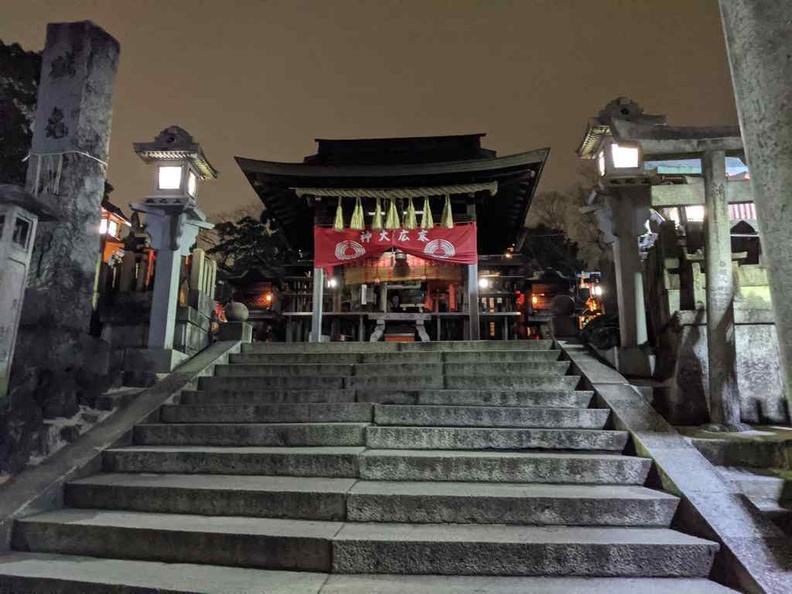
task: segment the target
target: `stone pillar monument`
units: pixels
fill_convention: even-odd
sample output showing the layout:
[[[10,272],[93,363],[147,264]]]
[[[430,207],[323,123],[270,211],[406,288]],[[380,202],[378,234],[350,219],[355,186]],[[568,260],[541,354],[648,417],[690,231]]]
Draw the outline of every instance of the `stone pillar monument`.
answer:
[[[792,400],[792,264],[792,195],[792,120],[789,113],[792,108],[792,26],[792,3],[788,0],[719,0],[744,145],[751,172],[755,203],[762,240],[762,248],[769,267],[772,298],[788,401]]]
[[[45,416],[71,415],[76,411],[78,398],[89,398],[103,389],[100,379],[108,375],[108,353],[101,342],[88,336],[93,312],[92,303],[97,257],[100,247],[100,205],[104,192],[112,114],[111,103],[120,50],[118,42],[101,28],[88,21],[49,24],[43,53],[35,123],[27,174],[27,191],[57,216],[58,222],[41,222],[37,232],[17,341],[12,393],[16,385],[27,398],[33,393]]]
[[[59,222],[42,223],[37,236],[29,279],[29,289],[23,314],[25,325],[39,324],[55,329],[87,334],[90,326],[97,255],[100,247],[101,200],[104,194],[106,163],[108,159],[112,111],[111,104],[120,48],[117,41],[103,30],[89,21],[49,24],[43,57],[34,132],[27,175],[27,190],[61,217]]]

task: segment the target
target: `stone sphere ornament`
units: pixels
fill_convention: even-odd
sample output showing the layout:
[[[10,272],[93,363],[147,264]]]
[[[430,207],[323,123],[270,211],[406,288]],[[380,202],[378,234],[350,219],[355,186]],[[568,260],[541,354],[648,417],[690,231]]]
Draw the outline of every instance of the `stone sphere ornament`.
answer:
[[[226,318],[229,322],[243,322],[247,320],[249,316],[249,310],[243,303],[232,301],[225,306],[224,310]]]

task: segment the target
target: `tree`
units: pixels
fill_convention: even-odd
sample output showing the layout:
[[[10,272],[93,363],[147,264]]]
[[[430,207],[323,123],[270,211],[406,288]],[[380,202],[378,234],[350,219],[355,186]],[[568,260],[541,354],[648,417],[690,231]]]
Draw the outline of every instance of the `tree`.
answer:
[[[588,171],[582,171],[579,183],[574,187],[566,191],[552,191],[539,194],[535,197],[530,209],[527,224],[529,231],[526,241],[524,251],[534,257],[542,268],[555,268],[560,270],[564,267],[578,271],[597,268],[604,253],[604,247],[600,241],[601,234],[595,218],[592,214],[584,212],[594,181]]]
[[[7,45],[0,41],[0,183],[24,184],[27,166],[23,161],[30,149],[32,138],[32,127],[35,115],[41,60],[40,54],[23,50],[18,44]]]
[[[527,256],[534,267],[540,270],[554,269],[570,278],[574,278],[575,273],[587,269],[587,263],[581,258],[578,244],[570,239],[562,229],[552,228],[543,223],[531,228],[523,246],[523,253]]]
[[[236,221],[224,221],[216,224],[214,234],[217,239],[216,244],[208,249],[207,253],[215,258],[219,266],[236,275],[255,268],[262,270],[265,274],[275,277],[283,274],[283,266],[294,259],[294,254],[288,244],[283,233],[273,227],[270,219],[261,220],[247,215]]]

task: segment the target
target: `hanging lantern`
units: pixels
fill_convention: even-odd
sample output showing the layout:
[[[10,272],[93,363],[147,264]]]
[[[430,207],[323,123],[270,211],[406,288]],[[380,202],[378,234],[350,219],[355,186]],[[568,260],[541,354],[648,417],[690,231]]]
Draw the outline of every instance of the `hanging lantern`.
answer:
[[[385,228],[391,230],[400,228],[401,226],[398,213],[396,206],[396,199],[391,199],[385,223]]]
[[[445,203],[442,215],[441,216],[441,226],[448,228],[453,228],[454,224],[452,216],[451,204],[449,195],[445,195]]]
[[[372,221],[371,228],[373,230],[382,230],[383,226],[382,212],[380,198],[376,198],[374,217]]]
[[[430,229],[434,227],[434,223],[430,206],[430,202],[428,197],[425,197],[424,200],[423,212],[420,225],[421,229]]]
[[[355,230],[364,230],[365,226],[364,215],[360,196],[356,200],[356,205],[355,205],[350,223],[350,229]]]
[[[410,230],[418,228],[416,213],[412,198],[408,199],[408,205],[406,214],[404,220],[403,228]]]
[[[339,231],[343,231],[344,229],[343,211],[342,204],[342,200],[339,196],[335,219],[333,226],[334,230]]]

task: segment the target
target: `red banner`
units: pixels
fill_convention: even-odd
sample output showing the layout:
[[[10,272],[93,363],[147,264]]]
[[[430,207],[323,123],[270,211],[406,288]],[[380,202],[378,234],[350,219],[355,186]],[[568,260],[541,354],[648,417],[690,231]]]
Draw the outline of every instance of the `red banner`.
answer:
[[[391,248],[397,248],[405,253],[426,259],[458,264],[476,264],[477,258],[476,223],[467,223],[448,228],[438,226],[431,229],[402,229],[377,231],[369,229],[362,231],[349,230],[337,231],[331,228],[314,227],[314,267],[327,268],[367,258],[375,258]]]

